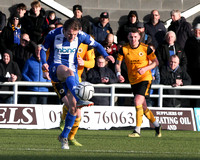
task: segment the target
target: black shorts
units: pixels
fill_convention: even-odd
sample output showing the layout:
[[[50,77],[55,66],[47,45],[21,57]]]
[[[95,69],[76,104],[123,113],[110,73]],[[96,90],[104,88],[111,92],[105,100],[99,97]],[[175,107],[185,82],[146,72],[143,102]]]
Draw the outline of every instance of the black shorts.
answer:
[[[142,81],[142,82],[132,85],[131,86],[132,91],[135,97],[136,94],[142,95],[146,97],[149,97],[151,85],[151,81]]]

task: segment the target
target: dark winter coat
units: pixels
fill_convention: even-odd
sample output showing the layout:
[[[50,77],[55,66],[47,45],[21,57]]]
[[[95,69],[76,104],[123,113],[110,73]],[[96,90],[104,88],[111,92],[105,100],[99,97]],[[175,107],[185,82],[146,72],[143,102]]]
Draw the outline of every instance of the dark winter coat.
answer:
[[[92,35],[93,35],[95,40],[100,43],[104,41],[106,38],[106,37],[109,33],[113,33],[112,29],[109,23],[108,22],[104,28],[100,22],[97,23],[92,25]]]
[[[161,68],[163,66],[168,66],[169,61],[170,57],[169,48],[169,44],[165,42],[163,44],[159,45],[160,46],[156,49],[155,53],[158,59],[159,63],[159,68]],[[177,56],[179,57],[180,61],[180,67],[184,69],[185,71],[187,68],[187,58],[184,51],[183,50],[177,43],[174,44],[175,48],[175,51]]]
[[[175,84],[176,83],[176,79],[182,79],[183,85],[190,85],[191,83],[191,79],[189,75],[186,71],[182,70],[179,66],[178,68],[175,72],[171,70],[168,66],[163,66],[160,71],[160,75],[161,79],[160,80],[160,84],[169,85]],[[166,99],[166,97],[163,101],[163,106],[169,107],[173,107],[178,106],[181,104],[180,99],[176,98],[172,98]],[[172,89],[168,89],[170,90],[164,90],[164,94],[179,95],[180,95],[180,90]]]
[[[155,25],[154,26],[150,20],[149,22],[145,24],[145,33],[151,36],[152,40],[152,42],[156,49],[159,45],[160,43],[161,45],[164,40],[165,35],[166,33],[166,29],[164,25],[161,21],[157,22],[159,23]]]
[[[172,31],[171,30],[175,32],[176,36],[176,41],[180,46],[182,48],[186,47],[185,46],[186,40],[193,35],[192,31],[192,27],[190,23],[186,22],[186,19],[183,17],[182,16],[180,20],[174,22],[172,21],[170,26],[168,27],[168,31]]]
[[[101,80],[101,78],[106,77],[110,78],[109,79],[109,83],[107,84],[111,84],[119,82],[118,81],[118,80],[115,74],[110,68],[106,67],[98,68],[100,67],[97,67],[90,69],[87,74],[87,78],[86,80],[91,83],[96,84],[102,83]],[[95,105],[102,105],[106,106],[108,105],[109,107],[110,103],[110,97],[103,96],[99,97],[100,96],[95,97],[95,96],[90,100],[93,101]],[[95,88],[95,93],[110,93],[110,88],[106,88],[100,87],[102,88]]]
[[[194,37],[190,37],[186,42],[185,49],[185,53],[187,57],[188,63],[187,67],[188,71],[187,69],[189,75],[191,76],[193,86],[194,85],[200,85],[199,77],[200,65],[200,40],[198,40]]]
[[[9,75],[13,74],[17,76],[17,81],[20,81],[22,77],[21,74],[20,70],[17,63],[12,60],[12,53],[8,52],[8,53],[10,56],[10,62],[7,64],[5,64],[3,60],[0,63],[0,82],[8,82]],[[0,86],[0,90],[5,91],[9,91],[13,90],[13,87],[11,86]],[[9,95],[0,95],[1,98],[5,100],[6,99],[11,96]]]

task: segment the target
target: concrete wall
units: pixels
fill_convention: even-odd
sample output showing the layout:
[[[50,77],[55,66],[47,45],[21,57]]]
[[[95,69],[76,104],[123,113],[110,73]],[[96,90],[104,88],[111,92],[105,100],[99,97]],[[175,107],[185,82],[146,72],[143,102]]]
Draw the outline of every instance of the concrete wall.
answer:
[[[149,16],[148,16],[152,9],[158,9],[161,15],[161,20],[165,21],[169,19],[170,17],[170,11],[173,9],[178,9],[182,12],[200,3],[200,0],[54,0],[57,2],[61,4],[70,9],[72,9],[72,5],[79,4],[83,6],[83,15],[88,17],[91,19],[97,18],[100,14],[100,13],[104,11],[108,11],[110,15],[110,23],[113,30],[115,34],[120,24],[126,21],[126,17],[130,10],[136,10],[138,13],[140,21],[144,21],[145,22],[147,21]],[[0,0],[0,10],[6,14],[8,18],[10,14],[10,12],[15,5],[22,2],[26,4],[29,10],[30,8],[30,3],[34,0]],[[198,22],[200,22],[200,9],[199,12],[191,17],[187,18],[187,21],[191,23],[191,24],[198,19]],[[58,12],[57,11],[57,16],[61,18],[62,18],[63,21],[67,19],[68,18],[64,16]],[[42,7],[46,10],[53,10],[47,6],[43,4],[42,3]]]

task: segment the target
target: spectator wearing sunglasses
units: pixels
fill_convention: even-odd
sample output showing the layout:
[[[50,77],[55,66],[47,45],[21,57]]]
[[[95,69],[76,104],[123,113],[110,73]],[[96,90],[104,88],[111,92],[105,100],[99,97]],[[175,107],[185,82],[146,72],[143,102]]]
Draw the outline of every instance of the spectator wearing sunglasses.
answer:
[[[1,51],[8,49],[12,51],[13,49],[14,51],[14,48],[20,44],[20,39],[22,32],[23,34],[23,29],[22,29],[20,24],[19,21],[19,15],[17,14],[13,14],[15,15],[12,15],[9,19],[8,25],[4,27],[4,29],[2,31],[0,38],[0,47]]]
[[[22,70],[27,59],[29,59],[32,55],[34,51],[34,45],[36,45],[32,40],[31,42],[29,35],[27,33],[23,33],[25,34],[22,34],[20,39],[20,43],[13,51],[13,59],[19,66],[20,71],[22,72]]]

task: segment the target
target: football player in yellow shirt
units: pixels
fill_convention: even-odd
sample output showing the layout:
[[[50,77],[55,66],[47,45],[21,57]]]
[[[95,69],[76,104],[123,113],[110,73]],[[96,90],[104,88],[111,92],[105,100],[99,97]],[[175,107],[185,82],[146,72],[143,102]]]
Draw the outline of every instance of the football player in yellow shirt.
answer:
[[[147,107],[145,96],[149,96],[149,93],[151,85],[152,77],[151,73],[151,69],[155,68],[159,63],[156,56],[152,50],[149,46],[143,43],[140,43],[140,35],[138,30],[134,28],[129,32],[128,37],[129,42],[127,45],[123,46],[121,50],[119,52],[115,67],[117,76],[119,81],[123,83],[125,79],[124,78],[121,74],[121,64],[123,59],[125,59],[125,61],[127,68],[129,83],[131,84],[131,88],[134,95],[134,102],[136,109],[136,126],[133,132],[134,133],[127,135],[130,137],[140,137],[140,132],[143,119],[143,114],[152,122],[155,127],[156,135],[156,137],[161,137],[161,126],[156,120],[152,112]],[[151,62],[153,63],[149,64],[149,60],[153,61]]]

